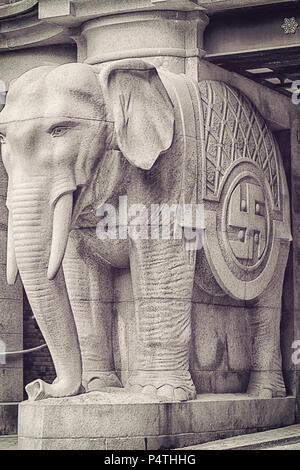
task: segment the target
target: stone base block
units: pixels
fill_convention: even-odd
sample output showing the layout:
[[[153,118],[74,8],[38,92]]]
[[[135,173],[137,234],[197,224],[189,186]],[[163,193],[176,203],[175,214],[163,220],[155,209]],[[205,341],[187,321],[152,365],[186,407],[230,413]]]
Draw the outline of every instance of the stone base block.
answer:
[[[18,414],[18,403],[0,403],[0,436],[17,434]]]
[[[289,425],[295,423],[295,397],[260,399],[243,394],[201,394],[194,400],[183,403],[172,403],[159,401],[150,396],[139,396],[131,394],[122,389],[110,392],[92,392],[75,397],[59,399],[48,399],[37,402],[24,402],[19,405],[19,448],[23,450],[55,449],[106,450],[124,449],[129,450],[148,450],[177,448],[211,441],[217,439]]]

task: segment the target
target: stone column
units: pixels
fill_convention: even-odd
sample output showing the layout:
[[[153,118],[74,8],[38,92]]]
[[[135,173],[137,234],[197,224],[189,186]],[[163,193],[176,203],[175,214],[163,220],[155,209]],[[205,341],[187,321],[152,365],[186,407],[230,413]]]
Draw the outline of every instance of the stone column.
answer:
[[[186,59],[197,58],[204,56],[203,43],[203,34],[209,18],[201,11],[160,11],[147,11],[113,15],[98,18],[83,24],[82,34],[86,41],[86,51],[87,57],[86,62],[90,64],[99,64],[110,61],[129,58],[142,58],[151,62],[158,66],[162,66],[176,73],[184,73],[186,69]]]

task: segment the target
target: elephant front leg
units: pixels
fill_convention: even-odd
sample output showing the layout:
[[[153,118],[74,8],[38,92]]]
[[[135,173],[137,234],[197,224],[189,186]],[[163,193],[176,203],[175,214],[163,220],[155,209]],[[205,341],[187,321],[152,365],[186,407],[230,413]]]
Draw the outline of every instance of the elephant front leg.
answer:
[[[194,264],[184,246],[184,241],[178,240],[137,240],[132,242],[131,257],[131,271],[135,301],[135,305],[137,328],[137,356],[134,370],[129,379],[127,386],[136,391],[153,394],[164,397],[169,400],[178,400],[182,401],[195,398],[196,392],[189,371],[189,356],[191,332],[191,302],[194,274]]]
[[[251,333],[252,339],[252,364],[247,393],[264,398],[279,397],[286,396],[286,390],[282,373],[282,361],[280,343],[280,333],[282,290],[285,270],[289,249],[288,245],[282,244],[275,274],[273,279],[264,294],[257,300],[249,304]]]
[[[80,347],[82,359],[82,384],[86,391],[99,390],[106,387],[122,387],[114,369],[114,364],[112,348],[112,276],[110,267],[92,256],[87,248],[89,236],[95,236],[88,230],[78,231],[71,232],[63,264],[66,283],[78,333]]]

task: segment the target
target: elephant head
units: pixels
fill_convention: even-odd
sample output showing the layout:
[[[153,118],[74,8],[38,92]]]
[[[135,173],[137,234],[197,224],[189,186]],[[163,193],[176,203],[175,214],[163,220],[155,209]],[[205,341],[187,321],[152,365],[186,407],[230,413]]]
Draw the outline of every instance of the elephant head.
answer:
[[[174,114],[172,104],[155,68],[151,65],[137,60],[115,62],[98,70],[86,64],[68,64],[55,67],[47,66],[36,68],[24,74],[11,85],[7,97],[6,105],[0,115],[0,137],[2,158],[9,177],[7,204],[9,212],[7,260],[7,278],[9,284],[13,284],[19,271],[32,308],[49,348],[56,368],[57,378],[53,385],[46,384],[45,395],[54,396],[65,396],[78,393],[81,383],[81,360],[76,328],[68,298],[61,266],[67,244],[70,228],[76,214],[80,214],[80,202],[82,193],[89,190],[94,174],[112,149],[118,150],[130,164],[145,170],[150,169],[160,154],[167,150],[172,144],[174,128]],[[65,339],[64,344],[58,344],[58,330]],[[111,184],[100,180],[100,184]]]

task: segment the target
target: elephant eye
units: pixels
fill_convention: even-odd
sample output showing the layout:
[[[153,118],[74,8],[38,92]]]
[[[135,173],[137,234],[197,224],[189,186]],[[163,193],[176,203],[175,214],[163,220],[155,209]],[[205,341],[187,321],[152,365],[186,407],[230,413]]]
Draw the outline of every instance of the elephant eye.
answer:
[[[54,128],[53,128],[50,133],[52,137],[60,137],[64,135],[68,130],[69,128],[65,126],[58,126]]]
[[[0,144],[5,144],[6,142],[4,134],[0,133]]]

